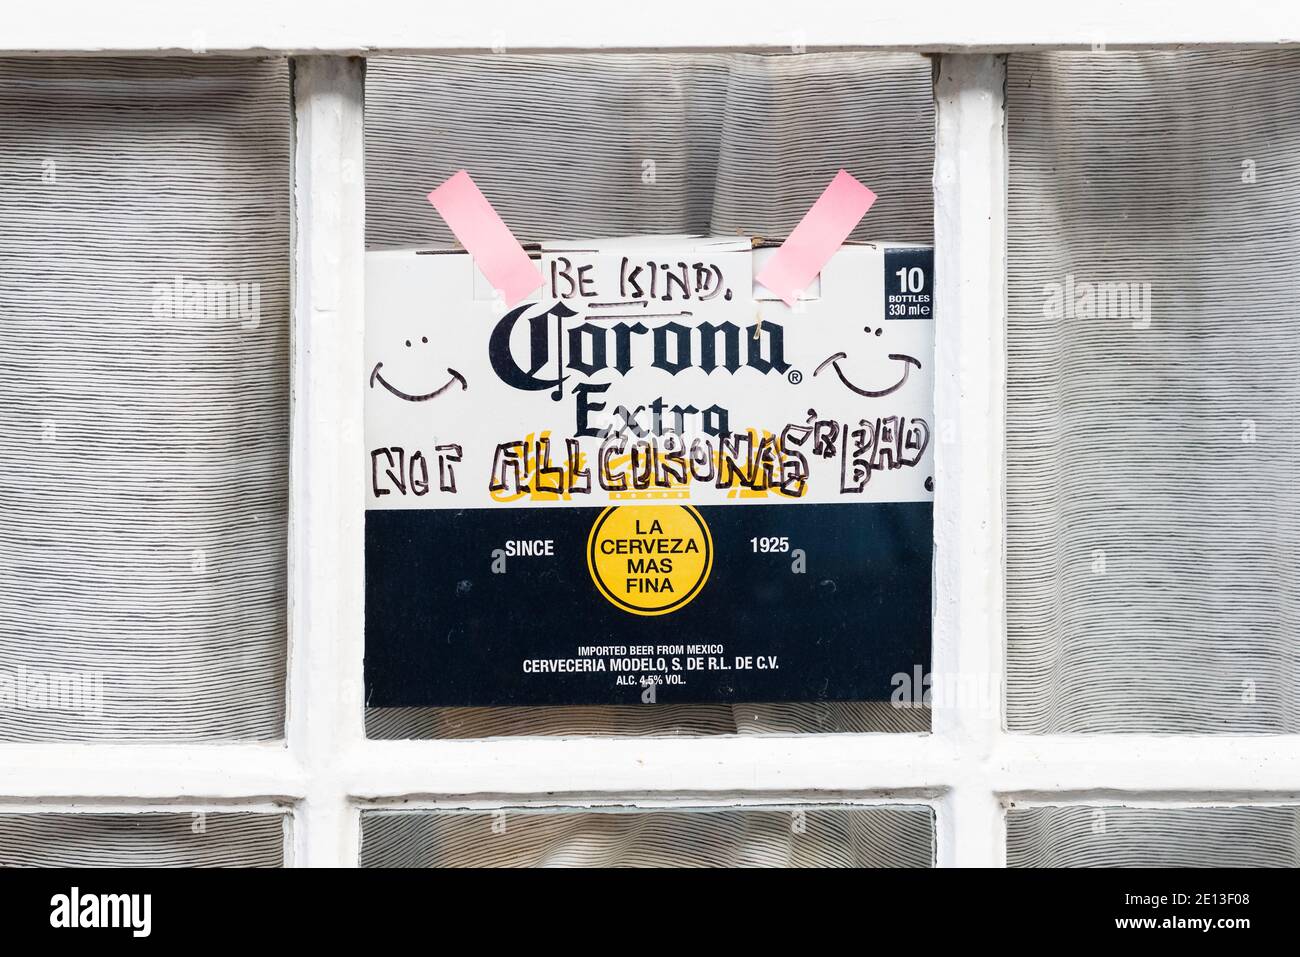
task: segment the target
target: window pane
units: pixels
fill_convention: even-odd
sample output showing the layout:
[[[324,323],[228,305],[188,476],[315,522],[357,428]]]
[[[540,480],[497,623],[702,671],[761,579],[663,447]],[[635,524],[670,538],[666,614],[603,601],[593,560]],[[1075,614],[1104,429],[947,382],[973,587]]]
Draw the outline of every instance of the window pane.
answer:
[[[1008,79],[1010,172],[1007,459],[1008,725],[1016,732],[1300,732],[1300,451],[1300,270],[1300,186],[1295,159],[1300,153],[1300,57],[1293,53],[1050,53],[1012,56]]]
[[[785,237],[841,166],[858,176],[880,196],[851,238],[922,243],[932,242],[933,101],[930,60],[914,54],[833,54],[771,56],[733,54],[380,57],[368,59],[366,101],[367,244],[371,250],[451,242],[453,237],[425,195],[455,171],[467,168],[521,242],[650,234]],[[373,737],[474,737],[511,734],[675,734],[920,731],[930,726],[927,708],[892,709],[888,702],[664,704],[588,707],[368,708],[368,733]]]
[[[1295,807],[1259,807],[1143,808],[1069,806],[1014,808],[1008,812],[1007,864],[1014,867],[1300,867],[1300,857],[1295,838],[1300,821]]]
[[[684,810],[542,810],[522,809],[464,812],[371,811],[362,813],[362,867],[931,867],[934,858],[933,815],[928,807],[897,806],[862,808],[806,806],[778,808],[700,808]]]
[[[0,60],[0,312],[0,740],[261,739],[281,737],[284,711],[289,297],[288,159],[290,107],[286,62],[279,60],[74,60]]]
[[[881,196],[852,238],[927,243],[932,242],[933,101],[929,60],[913,54],[812,54],[799,56],[602,54],[514,56],[380,57],[367,60],[366,103],[367,241],[371,249],[451,241],[452,235],[425,197],[431,188],[465,167],[522,242],[644,234],[757,235],[780,239],[795,225],[842,165]]]
[[[272,813],[215,812],[151,813],[32,813],[0,814],[0,867],[283,867],[286,816]]]

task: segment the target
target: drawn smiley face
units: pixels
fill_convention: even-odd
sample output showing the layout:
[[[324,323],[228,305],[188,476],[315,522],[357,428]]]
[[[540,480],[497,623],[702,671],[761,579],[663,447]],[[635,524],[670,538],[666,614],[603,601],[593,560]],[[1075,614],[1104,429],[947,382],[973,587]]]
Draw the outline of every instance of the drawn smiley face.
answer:
[[[370,374],[370,386],[373,390],[377,383],[397,398],[410,402],[422,402],[431,400],[445,393],[458,384],[462,390],[467,390],[468,386],[465,376],[449,366],[445,371],[449,377],[445,382],[431,391],[418,393],[404,391],[388,381],[380,372],[385,363],[378,361]],[[418,345],[429,345],[428,336],[420,337]],[[408,338],[405,342],[405,348],[410,349],[417,346]]]
[[[912,367],[921,370],[921,362],[908,354],[890,353],[887,358],[902,364],[901,376],[898,381],[878,389],[870,389],[862,387],[849,380],[839,365],[841,359],[847,359],[847,353],[840,351],[830,356],[819,364],[814,372],[814,378],[828,366],[832,368],[841,382],[854,393],[863,397],[876,398],[887,396],[902,388],[907,381]],[[882,330],[878,329],[874,335],[880,336]],[[871,333],[871,328],[867,327],[864,331]]]

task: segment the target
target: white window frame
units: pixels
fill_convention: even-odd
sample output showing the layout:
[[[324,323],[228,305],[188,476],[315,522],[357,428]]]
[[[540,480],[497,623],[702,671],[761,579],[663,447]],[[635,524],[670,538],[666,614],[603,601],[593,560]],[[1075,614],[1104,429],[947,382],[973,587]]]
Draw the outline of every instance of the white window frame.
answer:
[[[470,808],[621,805],[672,807],[807,804],[922,804],[934,809],[938,866],[1004,866],[1007,806],[1075,804],[1179,807],[1300,803],[1300,736],[1022,735],[1005,731],[1000,690],[988,708],[936,708],[930,733],[651,738],[519,737],[478,740],[369,741],[363,715],[363,460],[364,65],[366,53],[594,50],[912,50],[936,55],[935,235],[937,291],[936,422],[949,425],[936,449],[933,673],[1000,679],[1004,657],[1004,463],[1007,161],[1004,111],[1005,53],[1029,48],[1296,46],[1300,17],[1292,0],[1241,6],[1099,0],[1085,9],[1038,3],[973,4],[956,0],[914,0],[905,11],[805,0],[794,15],[753,16],[758,0],[731,5],[659,0],[656,17],[624,18],[597,0],[571,0],[563,18],[545,5],[486,0],[466,6],[229,0],[220,6],[74,3],[56,16],[30,4],[10,12],[0,46],[3,55],[290,55],[294,75],[292,447],[289,549],[288,703],[285,741],[253,744],[0,744],[0,811],[285,810],[292,814],[285,864],[292,866],[356,866],[362,809],[374,807]]]

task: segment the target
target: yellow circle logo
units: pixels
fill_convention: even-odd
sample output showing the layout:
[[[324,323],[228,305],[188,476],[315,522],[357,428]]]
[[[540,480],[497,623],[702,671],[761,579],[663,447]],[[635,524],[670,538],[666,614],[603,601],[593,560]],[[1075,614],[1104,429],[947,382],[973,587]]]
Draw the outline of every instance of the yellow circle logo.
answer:
[[[677,505],[609,506],[597,519],[588,538],[587,557],[589,571],[598,589],[611,603],[628,612],[649,616],[666,614],[685,606],[701,591],[709,576],[712,562],[712,540],[704,520],[693,507]]]

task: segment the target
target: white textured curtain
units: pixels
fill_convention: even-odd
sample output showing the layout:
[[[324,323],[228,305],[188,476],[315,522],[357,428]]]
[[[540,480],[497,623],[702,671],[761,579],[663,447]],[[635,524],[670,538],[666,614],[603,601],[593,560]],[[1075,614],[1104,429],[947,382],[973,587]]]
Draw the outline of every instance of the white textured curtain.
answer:
[[[1073,806],[1011,808],[1007,821],[1007,862],[1009,867],[1202,867],[1225,868],[1255,867],[1300,868],[1300,811],[1293,807],[1240,806],[1236,807],[1152,808]]]
[[[644,233],[785,236],[842,166],[869,185],[880,197],[852,238],[928,242],[932,239],[933,104],[930,60],[913,54],[814,54],[783,56],[724,54],[604,54],[594,55],[383,57],[368,59],[366,105],[367,240],[374,248],[452,241],[452,236],[424,196],[456,170],[466,168],[520,240],[575,239]]]
[[[133,813],[0,813],[0,867],[282,867],[284,862],[286,816],[278,814],[226,811],[197,813],[157,812]]]
[[[362,814],[362,867],[932,867],[934,857],[933,814],[927,806],[858,808],[634,810],[514,810],[502,812],[439,812],[369,811]]]
[[[1010,58],[1007,90],[1010,162],[1007,444],[1007,619],[1008,725],[1023,732],[1295,733],[1300,730],[1300,193],[1300,54],[1293,52],[1097,53],[1018,54]]]
[[[0,60],[0,616],[0,740],[274,739],[282,735],[285,691],[289,241],[288,202],[290,105],[286,62],[280,60],[119,60]]]
[[[881,197],[852,235],[855,240],[932,241],[933,104],[930,60],[914,54],[831,54],[770,56],[730,54],[633,54],[371,58],[367,67],[366,116],[367,242],[374,249],[453,240],[424,196],[456,170],[466,168],[522,241],[672,233],[785,237],[840,168],[847,168]],[[473,737],[516,734],[679,734],[911,731],[928,728],[928,710],[895,710],[886,702],[619,706],[582,708],[368,709],[368,732],[374,737]]]

